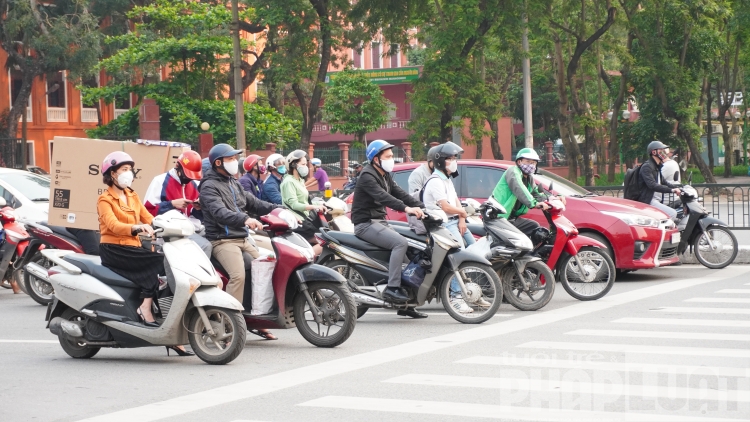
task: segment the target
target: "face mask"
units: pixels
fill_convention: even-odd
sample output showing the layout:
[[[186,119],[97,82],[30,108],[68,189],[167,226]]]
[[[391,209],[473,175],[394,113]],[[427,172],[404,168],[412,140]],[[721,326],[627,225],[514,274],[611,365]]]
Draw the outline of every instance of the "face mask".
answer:
[[[277,167],[277,172],[282,175],[286,174],[286,167],[284,165]]]
[[[119,174],[117,178],[117,183],[119,187],[123,189],[128,188],[131,186],[134,178],[134,175],[132,171],[126,171],[126,172]]]
[[[536,169],[536,164],[520,164],[519,166],[523,173],[529,175],[534,173]]]
[[[663,161],[667,160],[668,158],[668,152],[665,150],[658,150],[657,152],[657,156]]]
[[[380,166],[384,171],[389,173],[393,171],[395,165],[395,161],[394,159],[391,159],[387,160],[381,160],[380,162]]]
[[[455,160],[454,160],[450,162],[450,164],[446,167],[449,174],[450,173],[454,173],[457,171],[458,165],[457,161]]]
[[[306,177],[309,173],[309,169],[307,166],[299,165],[296,168],[298,173],[300,177]]]
[[[266,172],[266,166],[262,165],[258,166],[258,171],[259,175],[267,173]]]
[[[239,163],[238,159],[233,161],[226,161],[223,163],[223,167],[229,174],[233,176],[237,174],[239,170]]]

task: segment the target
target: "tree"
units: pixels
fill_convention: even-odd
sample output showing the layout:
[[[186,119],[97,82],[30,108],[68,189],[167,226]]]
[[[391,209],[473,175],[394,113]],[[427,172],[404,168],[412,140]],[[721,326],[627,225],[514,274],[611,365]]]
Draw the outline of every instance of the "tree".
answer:
[[[19,118],[25,112],[34,79],[61,71],[69,71],[69,77],[73,79],[89,76],[101,52],[101,35],[98,29],[98,18],[89,12],[91,4],[90,0],[64,0],[51,3],[40,3],[35,0],[23,1],[0,0],[0,9],[3,13],[0,17],[0,45],[8,56],[6,67],[19,71],[22,75],[21,85],[17,96],[8,112],[3,137],[13,138],[17,136]]]
[[[362,143],[366,133],[375,131],[388,120],[388,112],[392,105],[383,95],[382,91],[377,85],[373,84],[365,74],[348,69],[331,76],[331,82],[327,92],[323,112],[324,120],[330,124],[332,133],[340,132],[349,135],[355,135],[355,142]]]

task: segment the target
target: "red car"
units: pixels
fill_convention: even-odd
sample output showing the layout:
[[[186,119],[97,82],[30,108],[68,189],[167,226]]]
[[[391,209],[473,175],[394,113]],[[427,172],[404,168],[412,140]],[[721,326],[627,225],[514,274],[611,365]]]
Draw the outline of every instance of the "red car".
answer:
[[[568,180],[541,169],[534,179],[546,192],[567,197],[567,204],[564,214],[577,228],[581,235],[592,237],[609,246],[610,253],[618,270],[636,270],[671,265],[678,261],[677,250],[680,234],[675,225],[666,215],[654,207],[634,201],[594,194]],[[509,161],[459,160],[459,177],[453,180],[458,194],[461,199],[472,198],[482,203],[489,197],[506,169],[516,164]],[[396,165],[392,175],[397,184],[406,190],[411,172],[423,163],[412,162]],[[547,222],[540,210],[532,210],[524,217],[531,218],[547,228]],[[388,220],[406,221],[405,214],[388,209]],[[548,190],[552,183],[552,191]]]

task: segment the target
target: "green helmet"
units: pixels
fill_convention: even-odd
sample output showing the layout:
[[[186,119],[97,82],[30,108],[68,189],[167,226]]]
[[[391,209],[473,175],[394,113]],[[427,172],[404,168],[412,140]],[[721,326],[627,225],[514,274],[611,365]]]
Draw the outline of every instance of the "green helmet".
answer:
[[[540,157],[539,156],[535,150],[531,148],[524,148],[520,150],[519,150],[516,156],[516,161],[520,160],[521,159],[528,159],[536,161],[540,161]]]

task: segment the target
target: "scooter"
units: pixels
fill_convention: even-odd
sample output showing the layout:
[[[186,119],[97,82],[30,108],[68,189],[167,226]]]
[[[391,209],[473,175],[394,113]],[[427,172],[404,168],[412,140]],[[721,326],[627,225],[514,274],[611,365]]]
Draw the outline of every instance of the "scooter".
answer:
[[[0,247],[0,275],[2,275],[2,281],[7,282],[10,289],[10,283],[14,281],[24,292],[29,294],[23,283],[23,274],[22,267],[16,265],[20,256],[22,256],[29,244],[29,235],[22,223],[18,221],[14,209],[8,206],[4,198],[0,197],[0,222],[5,232],[5,241]]]
[[[275,301],[270,313],[259,315],[252,315],[252,282],[246,282],[244,292],[243,303],[246,309],[242,314],[248,330],[271,329],[287,329],[296,328],[307,341],[318,347],[335,347],[345,342],[351,336],[356,324],[356,310],[354,298],[346,287],[346,279],[337,272],[320,265],[313,264],[314,255],[312,247],[302,236],[291,231],[289,225],[278,215],[289,210],[275,209],[268,215],[259,217],[270,238],[276,262],[272,275],[272,285]],[[211,259],[226,289],[228,280],[227,273],[218,261]],[[247,271],[245,280],[252,280],[251,272]]]
[[[102,347],[127,348],[154,346],[174,346],[189,343],[197,356],[206,363],[219,365],[232,362],[244,349],[247,330],[242,314],[243,307],[238,301],[218,288],[220,278],[199,246],[187,238],[194,233],[194,226],[181,212],[173,210],[154,218],[153,223],[157,237],[164,239],[163,252],[165,259],[166,281],[173,295],[161,301],[157,319],[158,327],[148,327],[141,322],[137,310],[141,303],[139,287],[103,266],[98,256],[86,255],[67,250],[47,249],[41,253],[55,264],[48,272],[49,280],[55,291],[53,302],[48,307],[46,319],[51,333],[57,335],[62,349],[72,357],[82,359],[94,357]]]
[[[336,197],[332,197],[325,201],[319,198],[316,198],[312,200],[313,205],[324,205],[326,209],[325,211],[321,210],[318,213],[322,226],[332,230],[350,233],[354,233],[354,226],[350,218],[346,216],[348,209],[346,203],[342,200]]]
[[[482,323],[493,317],[502,302],[501,282],[487,259],[469,251],[461,250],[459,243],[443,225],[446,216],[443,212],[430,211],[425,213],[423,221],[427,234],[419,236],[407,226],[391,225],[393,229],[407,239],[409,246],[407,255],[415,269],[418,264],[425,272],[423,279],[402,276],[402,288],[410,298],[407,303],[393,303],[384,297],[383,293],[387,286],[390,251],[361,240],[356,235],[322,228],[316,236],[323,249],[317,261],[345,276],[357,304],[357,314],[360,318],[371,308],[406,310],[429,303],[434,299],[441,301],[448,314],[460,323]],[[459,307],[454,307],[461,299],[471,308],[471,312],[459,312]]]

